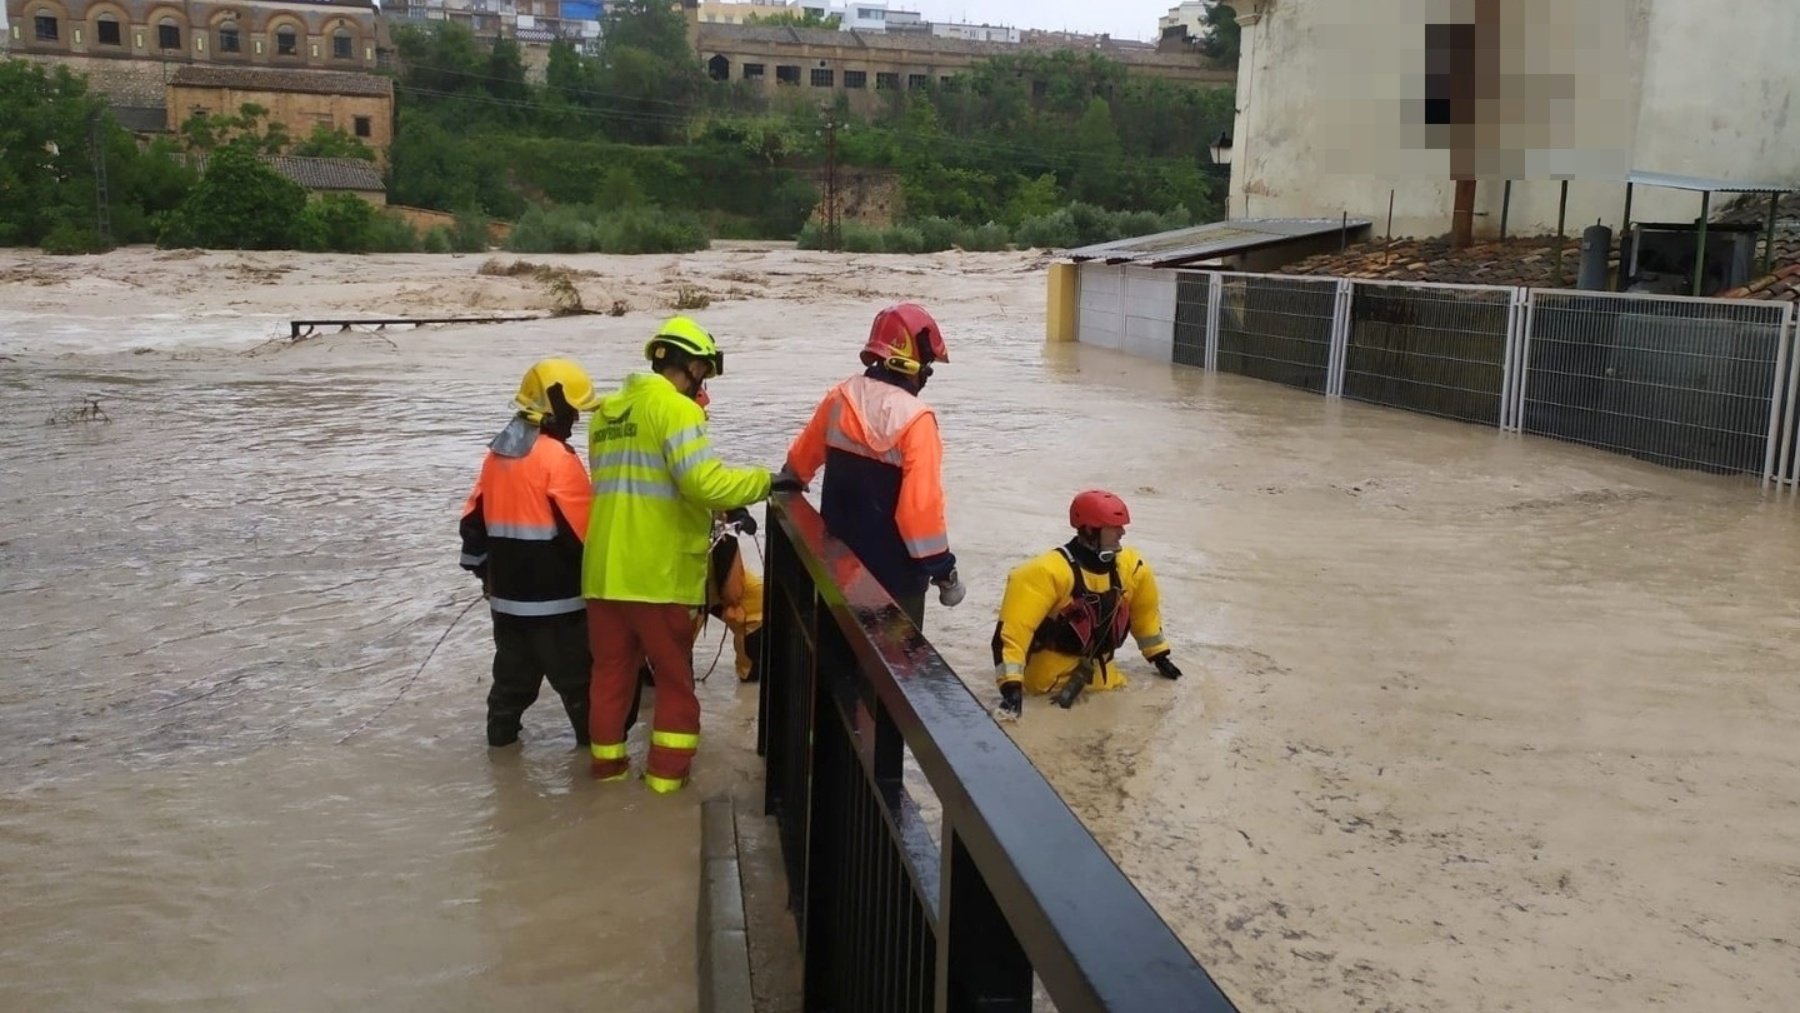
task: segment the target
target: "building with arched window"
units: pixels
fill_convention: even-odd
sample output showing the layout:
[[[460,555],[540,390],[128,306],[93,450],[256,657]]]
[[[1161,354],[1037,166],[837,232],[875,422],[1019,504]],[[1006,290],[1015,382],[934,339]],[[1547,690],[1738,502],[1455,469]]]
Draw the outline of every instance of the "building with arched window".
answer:
[[[372,0],[5,0],[8,23],[6,43],[11,57],[65,65],[88,77],[92,90],[109,98],[128,126],[156,128],[165,121],[165,84],[173,74],[170,65],[364,72],[381,65],[390,46],[380,12]]]

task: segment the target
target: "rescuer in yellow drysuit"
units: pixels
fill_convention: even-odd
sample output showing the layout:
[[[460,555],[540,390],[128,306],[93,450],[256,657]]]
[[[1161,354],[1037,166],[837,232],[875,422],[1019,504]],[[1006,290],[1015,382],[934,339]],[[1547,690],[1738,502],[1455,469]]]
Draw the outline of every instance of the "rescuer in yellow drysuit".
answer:
[[[1182,677],[1162,632],[1158,589],[1150,566],[1134,551],[1120,545],[1130,515],[1122,499],[1109,492],[1091,489],[1074,497],[1069,520],[1077,535],[1065,545],[1022,564],[1009,575],[992,644],[1002,701],[995,717],[1006,721],[1021,714],[1023,693],[1055,694],[1056,702],[1067,708],[1084,689],[1108,690],[1125,685],[1126,678],[1113,663],[1113,655],[1129,634],[1160,675],[1171,680]]]

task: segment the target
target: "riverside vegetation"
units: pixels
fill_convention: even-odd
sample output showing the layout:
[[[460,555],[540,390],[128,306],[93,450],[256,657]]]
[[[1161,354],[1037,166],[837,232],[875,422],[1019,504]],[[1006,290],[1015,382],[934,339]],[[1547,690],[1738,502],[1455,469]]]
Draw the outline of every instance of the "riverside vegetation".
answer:
[[[312,200],[262,159],[276,153],[372,159],[376,155],[355,138],[324,128],[294,139],[252,104],[226,116],[197,116],[174,135],[140,145],[76,73],[14,60],[0,62],[0,191],[0,243],[73,253],[132,243],[221,248],[444,252],[486,249],[490,220],[513,222],[506,246],[521,252],[684,253],[715,239],[792,239],[816,249],[825,239],[815,218],[829,120],[834,121],[839,165],[880,170],[896,180],[905,210],[891,228],[842,224],[842,247],[857,253],[1068,246],[1175,227],[1219,216],[1222,178],[1209,166],[1205,146],[1231,123],[1233,92],[1127,76],[1124,65],[1092,53],[1022,53],[989,59],[943,84],[889,93],[878,111],[865,117],[797,95],[768,99],[754,85],[709,80],[691,49],[680,14],[652,0],[609,3],[605,48],[593,57],[557,42],[541,85],[527,80],[521,49],[508,39],[485,45],[456,24],[395,27],[397,131],[385,169],[389,203],[454,213],[457,225],[420,234],[398,217],[345,194]],[[102,236],[95,200],[96,140],[109,178],[108,235]]]

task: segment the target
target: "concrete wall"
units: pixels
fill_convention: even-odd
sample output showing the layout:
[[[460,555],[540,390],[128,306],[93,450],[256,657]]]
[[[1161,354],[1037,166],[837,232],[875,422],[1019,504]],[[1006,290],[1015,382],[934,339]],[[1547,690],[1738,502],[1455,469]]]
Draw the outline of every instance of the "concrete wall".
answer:
[[[354,137],[356,117],[368,117],[371,135],[360,140],[375,150],[379,162],[385,166],[387,152],[393,141],[393,103],[390,97],[332,95],[246,89],[170,85],[167,90],[168,128],[173,131],[198,111],[214,114],[233,113],[244,103],[254,103],[268,109],[270,121],[285,124],[290,137],[298,141],[309,137],[318,123],[337,128]]]
[[[1178,272],[1090,262],[1079,265],[1076,339],[1082,343],[1159,361],[1172,361]]]
[[[1746,0],[1723,11],[1714,0],[1513,0],[1502,7],[1498,100],[1485,103],[1470,146],[1479,151],[1476,233],[1491,236],[1499,232],[1505,177],[1514,179],[1508,229],[1514,235],[1555,231],[1561,175],[1573,175],[1567,219],[1571,234],[1598,219],[1618,228],[1625,198],[1620,177],[1631,168],[1741,178],[1800,179],[1800,132],[1787,127],[1790,100],[1800,80],[1800,8],[1790,0]],[[1245,24],[1229,209],[1232,217],[1351,216],[1372,219],[1378,236],[1386,232],[1391,190],[1395,236],[1439,235],[1449,231],[1454,190],[1445,130],[1423,125],[1424,24],[1466,18],[1470,4],[1441,0],[1244,0],[1239,23]],[[1698,195],[1640,188],[1633,198],[1635,220],[1689,220],[1698,213]]]

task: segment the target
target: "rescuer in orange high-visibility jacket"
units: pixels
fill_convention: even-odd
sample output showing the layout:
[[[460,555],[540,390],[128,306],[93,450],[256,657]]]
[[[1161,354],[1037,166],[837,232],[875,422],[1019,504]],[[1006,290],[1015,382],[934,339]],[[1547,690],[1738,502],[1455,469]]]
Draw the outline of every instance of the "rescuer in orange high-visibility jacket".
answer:
[[[1009,575],[992,644],[994,662],[1002,699],[996,718],[1015,719],[1021,714],[1023,691],[1055,695],[1056,702],[1066,708],[1086,689],[1105,690],[1125,686],[1126,678],[1113,663],[1113,655],[1129,634],[1160,675],[1171,680],[1182,677],[1163,634],[1158,587],[1147,561],[1120,543],[1131,517],[1122,499],[1109,492],[1091,489],[1074,497],[1069,520],[1077,535],[1065,545],[1022,564]]]
[[[579,583],[591,498],[587,470],[567,441],[580,413],[600,403],[588,376],[575,362],[551,358],[534,364],[526,373],[512,404],[517,414],[491,442],[461,516],[462,566],[480,578],[492,614],[495,651],[487,710],[487,734],[490,747],[508,746],[518,740],[523,713],[536,700],[545,677],[561,698],[579,744],[589,742],[589,652],[585,606]]]
[[[941,331],[931,314],[917,304],[905,303],[885,308],[876,315],[860,358],[867,371],[835,386],[820,403],[803,432],[792,442],[777,490],[787,485],[806,486],[822,466],[825,470],[820,511],[829,533],[845,543],[916,624],[922,626],[926,589],[936,584],[942,605],[956,606],[965,594],[949,544],[942,480],[942,444],[934,411],[918,397],[936,363],[950,361]]]

